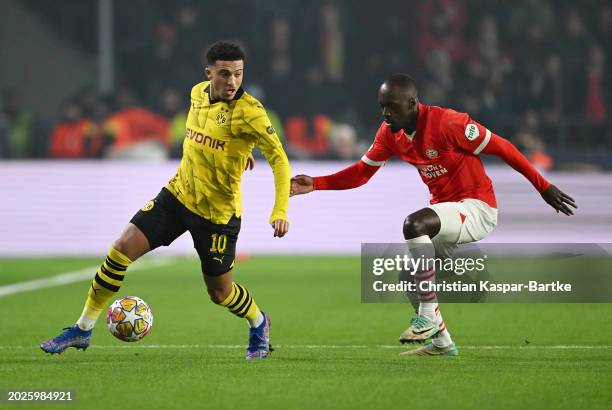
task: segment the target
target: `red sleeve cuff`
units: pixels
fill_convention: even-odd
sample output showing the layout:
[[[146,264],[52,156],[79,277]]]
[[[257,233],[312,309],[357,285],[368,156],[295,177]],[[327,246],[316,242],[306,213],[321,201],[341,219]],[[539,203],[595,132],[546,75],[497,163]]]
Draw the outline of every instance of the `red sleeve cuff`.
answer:
[[[549,181],[548,181],[542,177],[542,182],[538,188],[537,188],[539,193],[542,193],[547,190],[550,186],[551,185]]]

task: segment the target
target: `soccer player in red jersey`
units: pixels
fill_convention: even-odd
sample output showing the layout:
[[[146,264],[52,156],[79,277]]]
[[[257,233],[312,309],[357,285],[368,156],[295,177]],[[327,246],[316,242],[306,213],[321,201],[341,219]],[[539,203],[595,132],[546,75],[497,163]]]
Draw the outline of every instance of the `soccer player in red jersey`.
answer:
[[[459,244],[474,242],[483,239],[493,230],[497,222],[497,204],[492,184],[484,169],[480,154],[496,155],[528,179],[545,201],[557,211],[569,215],[573,214],[571,207],[576,208],[575,201],[545,179],[511,143],[472,119],[467,114],[444,108],[419,103],[416,84],[410,76],[405,74],[393,74],[380,87],[378,97],[384,120],[378,130],[373,144],[358,162],[332,175],[313,177],[299,174],[291,180],[291,195],[305,194],[317,190],[339,190],[356,188],[366,183],[388,159],[394,156],[415,166],[431,194],[430,205],[407,216],[404,222],[403,231],[408,250],[413,257],[433,258],[450,256]],[[411,320],[411,325],[400,337],[400,343],[429,341],[421,348],[403,353],[411,355],[458,355],[457,350],[444,323],[437,301],[435,292],[418,292],[418,315]],[[420,283],[436,281],[434,269],[420,268],[413,273],[417,288],[428,288]]]

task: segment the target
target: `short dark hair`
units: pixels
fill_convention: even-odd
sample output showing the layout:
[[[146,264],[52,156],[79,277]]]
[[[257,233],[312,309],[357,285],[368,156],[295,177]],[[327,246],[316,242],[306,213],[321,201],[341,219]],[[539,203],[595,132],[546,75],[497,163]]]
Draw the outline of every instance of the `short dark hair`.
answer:
[[[245,53],[240,46],[236,43],[231,42],[227,41],[218,41],[211,46],[208,50],[206,54],[207,65],[214,65],[216,61],[220,60],[227,61],[234,61],[241,60],[245,61],[246,57]]]
[[[402,89],[407,90],[413,89],[416,95],[418,91],[415,80],[409,75],[402,73],[395,73],[388,77],[386,81],[387,85],[391,87],[397,87]]]

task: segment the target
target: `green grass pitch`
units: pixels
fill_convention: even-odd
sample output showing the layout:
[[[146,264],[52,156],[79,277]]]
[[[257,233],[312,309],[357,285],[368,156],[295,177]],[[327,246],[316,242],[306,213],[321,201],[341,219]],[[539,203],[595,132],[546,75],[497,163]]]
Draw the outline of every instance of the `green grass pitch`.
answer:
[[[271,338],[277,349],[267,361],[245,362],[246,324],[209,301],[200,275],[198,261],[190,258],[172,259],[168,264],[130,272],[118,296],[138,295],[151,305],[155,319],[153,330],[143,341],[131,344],[118,341],[107,332],[103,319],[97,323],[91,348],[85,352],[71,349],[61,356],[46,356],[37,345],[77,319],[89,285],[87,281],[0,297],[0,390],[31,390],[68,389],[75,393],[72,408],[95,409],[134,408],[286,409],[316,409],[529,408],[612,409],[612,304],[449,304],[441,306],[445,320],[459,348],[459,358],[399,357],[399,353],[408,348],[397,345],[397,337],[407,326],[411,311],[407,304],[360,304],[359,257],[255,257],[237,264],[235,280],[248,287],[258,303],[272,318]],[[29,260],[0,260],[0,286],[94,266],[100,261],[93,259],[37,259]],[[9,405],[1,403],[1,407],[38,408],[46,405]],[[61,404],[50,404],[45,407],[63,408]],[[155,259],[151,255],[136,264]]]

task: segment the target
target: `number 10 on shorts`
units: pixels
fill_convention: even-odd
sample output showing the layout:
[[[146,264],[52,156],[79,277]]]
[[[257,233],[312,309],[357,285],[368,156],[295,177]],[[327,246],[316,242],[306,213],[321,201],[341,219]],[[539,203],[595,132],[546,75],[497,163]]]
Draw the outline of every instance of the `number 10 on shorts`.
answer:
[[[227,235],[225,234],[219,234],[215,233],[211,235],[211,245],[212,243],[210,250],[211,253],[223,253],[225,250],[227,246]]]

